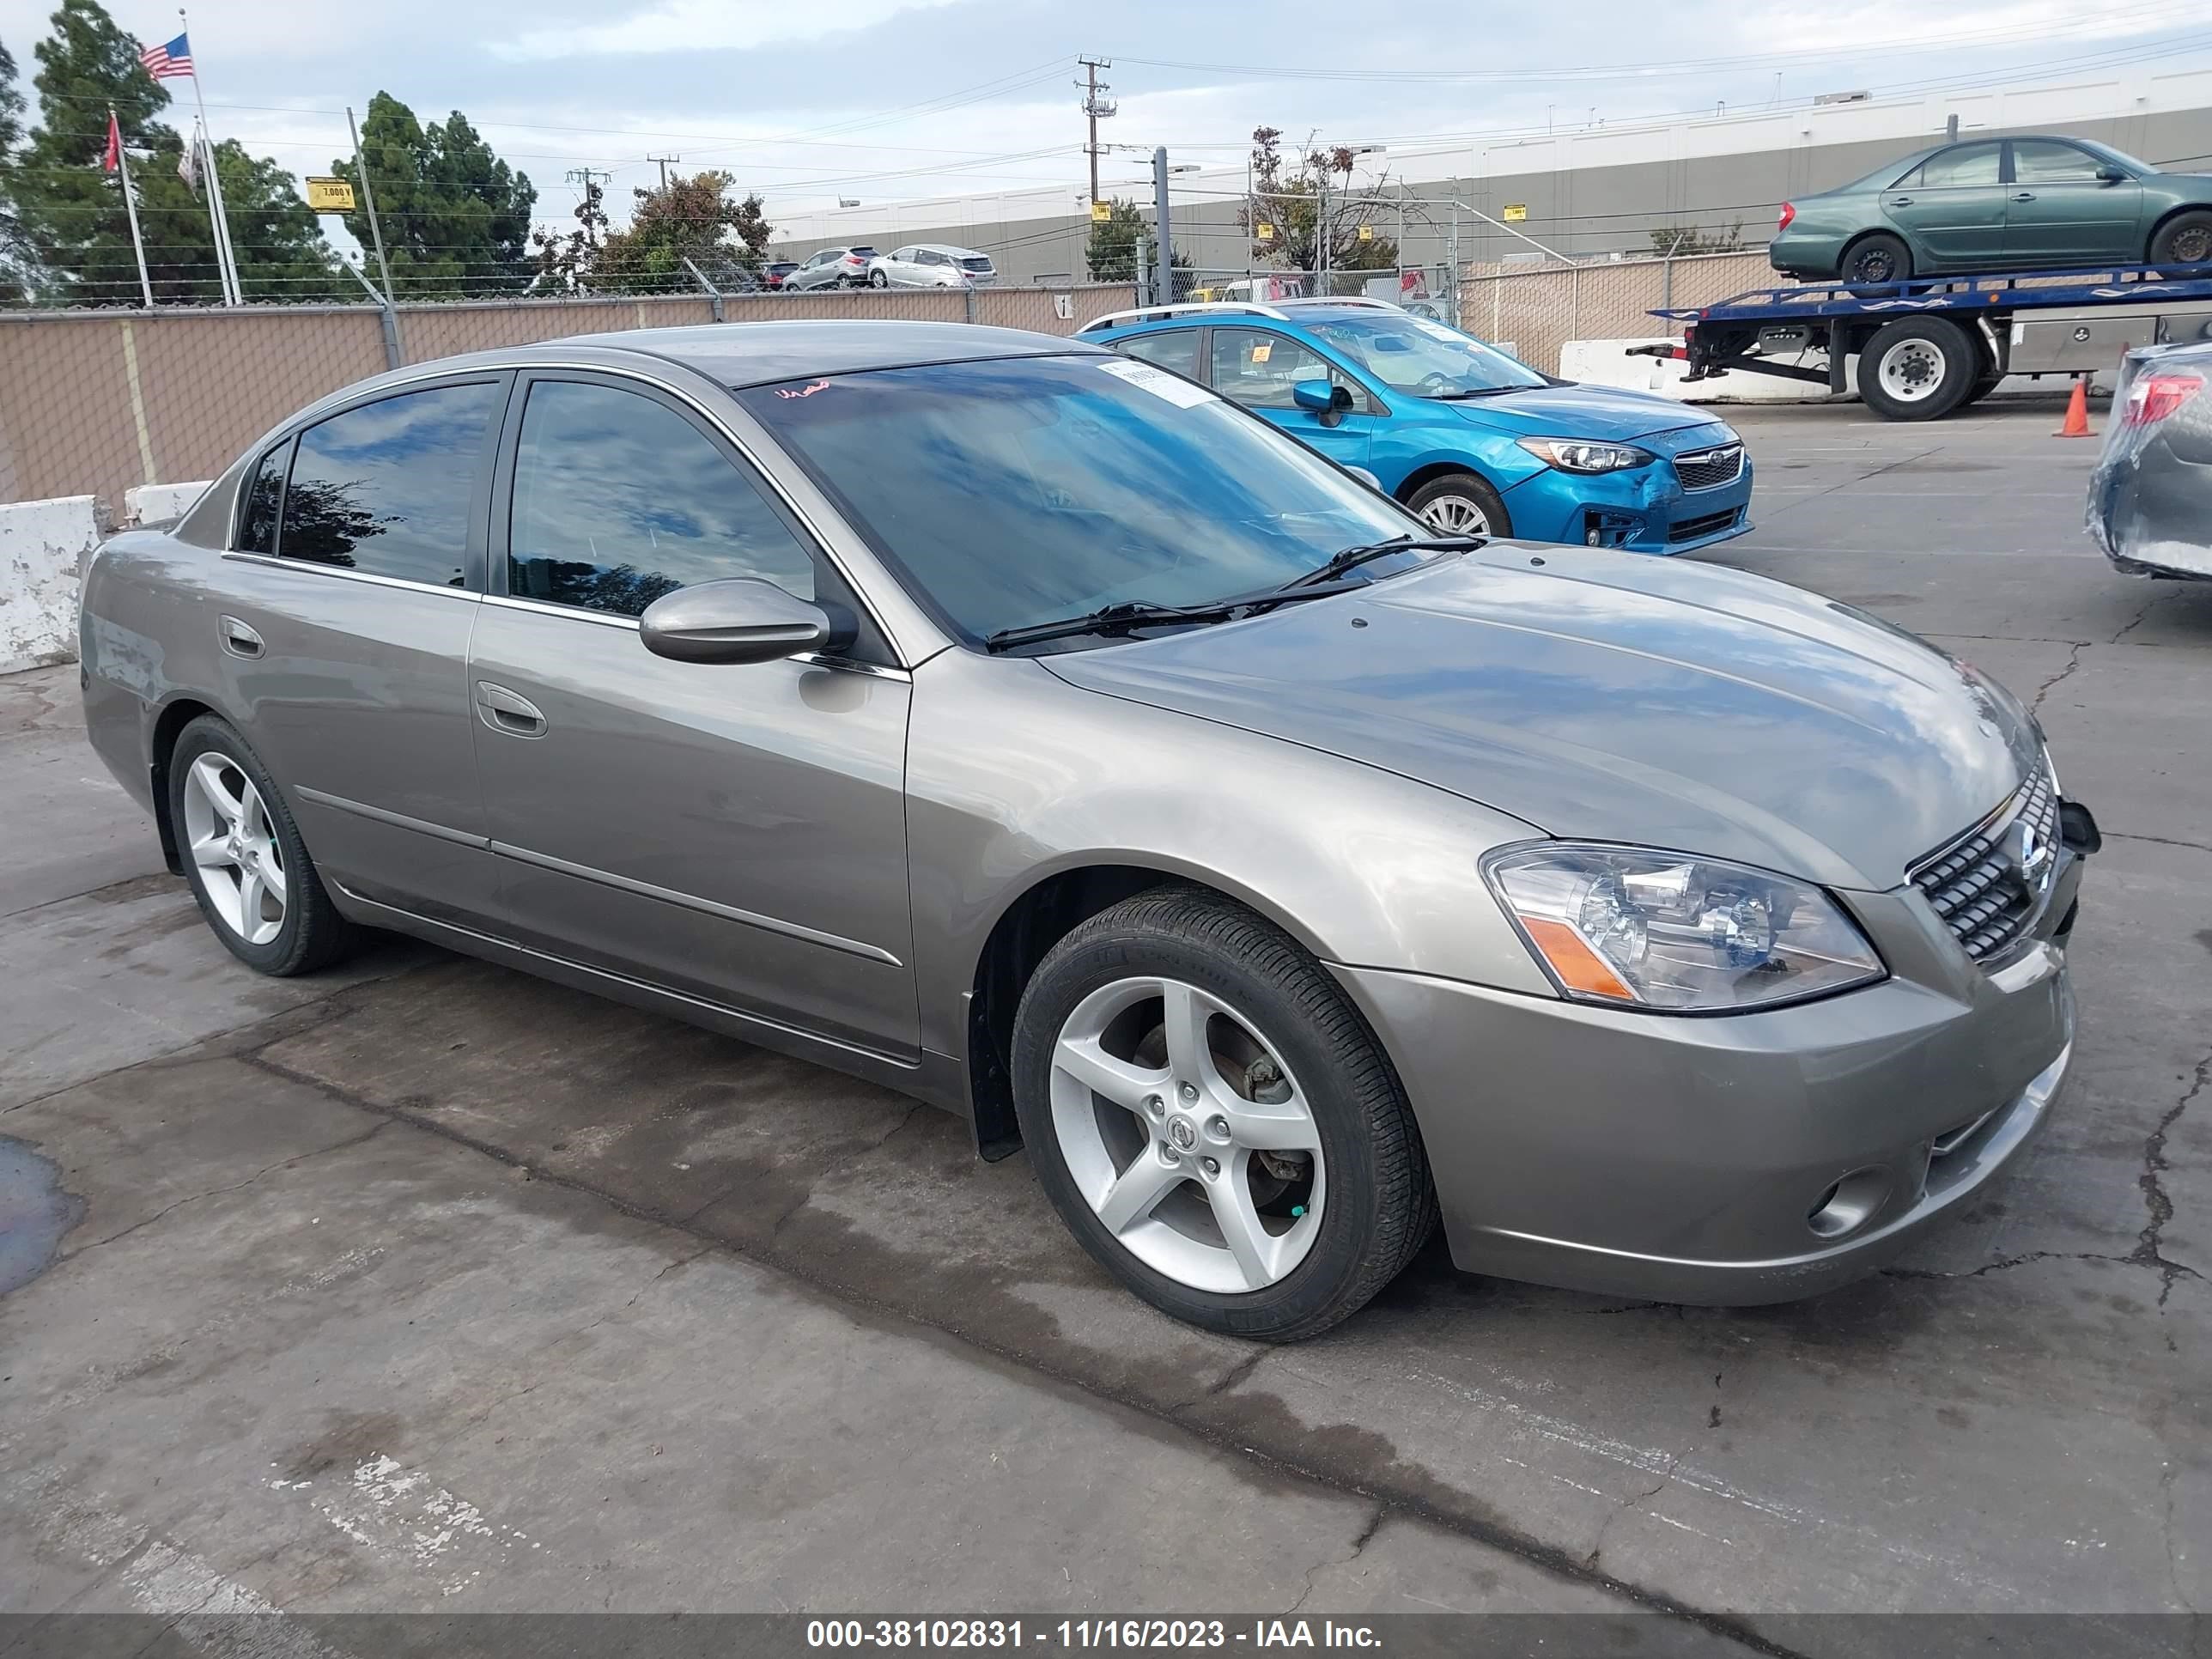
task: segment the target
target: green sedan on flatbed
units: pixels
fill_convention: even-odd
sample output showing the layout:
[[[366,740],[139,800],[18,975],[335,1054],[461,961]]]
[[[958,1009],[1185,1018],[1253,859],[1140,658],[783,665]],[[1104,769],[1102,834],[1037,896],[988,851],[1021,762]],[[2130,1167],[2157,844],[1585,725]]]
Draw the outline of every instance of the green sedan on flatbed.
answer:
[[[2113,263],[2189,265],[2212,264],[2212,175],[2168,173],[2103,144],[2083,139],[2042,135],[1972,140],[1939,146],[1898,160],[1853,183],[1783,204],[1769,258],[1777,270],[1798,280],[1886,283],[1942,272],[2071,267]]]

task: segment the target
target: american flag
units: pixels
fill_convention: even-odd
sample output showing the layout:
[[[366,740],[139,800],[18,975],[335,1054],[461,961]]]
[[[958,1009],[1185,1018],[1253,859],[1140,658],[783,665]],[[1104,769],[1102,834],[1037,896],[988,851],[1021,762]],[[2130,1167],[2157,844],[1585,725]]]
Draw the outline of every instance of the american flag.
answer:
[[[164,45],[146,47],[141,53],[141,64],[155,79],[193,76],[193,66],[186,34],[181,33]]]

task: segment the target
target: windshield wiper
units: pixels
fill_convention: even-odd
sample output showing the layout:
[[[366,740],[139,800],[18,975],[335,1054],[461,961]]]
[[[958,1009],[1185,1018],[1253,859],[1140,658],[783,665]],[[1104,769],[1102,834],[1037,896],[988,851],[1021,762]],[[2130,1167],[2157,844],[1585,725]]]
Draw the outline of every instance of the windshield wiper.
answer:
[[[1334,581],[1364,563],[1401,551],[1452,551],[1469,550],[1486,544],[1482,537],[1456,536],[1416,538],[1409,533],[1379,542],[1345,548],[1316,569],[1292,579],[1273,592],[1279,593]]]
[[[1110,635],[1125,633],[1133,629],[1180,623],[1201,623],[1231,619],[1255,603],[1248,598],[1185,606],[1160,605],[1132,601],[1117,602],[1079,616],[1000,630],[984,638],[985,647],[994,653],[1031,642],[1092,634]]]
[[[1431,400],[1440,401],[1466,400],[1502,395],[1520,391],[1541,389],[1542,382],[1465,389],[1435,394]]]

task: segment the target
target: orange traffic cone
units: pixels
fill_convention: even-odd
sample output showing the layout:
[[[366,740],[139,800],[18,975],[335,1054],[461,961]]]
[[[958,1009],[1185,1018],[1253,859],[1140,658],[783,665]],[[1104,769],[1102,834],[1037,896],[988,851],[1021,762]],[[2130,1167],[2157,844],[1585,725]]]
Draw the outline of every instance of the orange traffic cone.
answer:
[[[2063,427],[2056,435],[2069,438],[2093,436],[2087,417],[2086,380],[2078,377],[2075,380]]]

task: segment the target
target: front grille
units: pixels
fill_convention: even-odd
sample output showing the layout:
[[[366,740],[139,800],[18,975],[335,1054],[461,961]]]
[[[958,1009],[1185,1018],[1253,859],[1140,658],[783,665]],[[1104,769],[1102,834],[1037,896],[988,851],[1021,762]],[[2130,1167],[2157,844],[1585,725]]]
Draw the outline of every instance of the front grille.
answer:
[[[1741,508],[1733,508],[1679,521],[1668,527],[1668,538],[1670,543],[1680,543],[1697,539],[1733,526],[1741,517]]]
[[[1972,958],[1984,961],[2018,941],[2036,917],[2056,867],[2059,846],[2057,796],[2046,771],[2039,770],[1999,811],[1914,866],[1910,878]]]
[[[1673,464],[1679,480],[1685,490],[1698,490],[1719,487],[1735,482],[1741,473],[1744,457],[1743,445],[1737,443],[1674,457]]]

